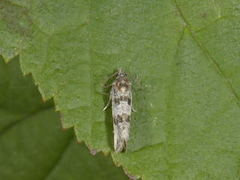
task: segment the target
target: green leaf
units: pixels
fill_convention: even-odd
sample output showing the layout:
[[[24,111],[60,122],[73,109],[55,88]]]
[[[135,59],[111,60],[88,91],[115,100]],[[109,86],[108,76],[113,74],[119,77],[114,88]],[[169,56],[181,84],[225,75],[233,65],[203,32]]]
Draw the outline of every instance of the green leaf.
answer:
[[[0,58],[0,73],[1,77],[0,82],[0,93],[1,95],[0,102],[0,173],[1,179],[14,180],[18,180],[22,179],[26,180],[39,179],[55,180],[78,179],[122,179],[127,179],[123,172],[116,168],[109,157],[105,157],[100,154],[93,156],[89,153],[87,148],[83,145],[77,144],[72,132],[63,132],[59,123],[59,115],[54,111],[52,103],[43,104],[36,88],[32,83],[31,77],[29,76],[23,78],[19,66],[17,58],[7,65]]]
[[[207,1],[203,0],[119,1],[67,1],[61,0],[27,1],[13,1],[6,1],[26,10],[26,17],[30,19],[32,23],[22,23],[28,28],[32,30],[31,37],[24,36],[19,33],[20,27],[12,27],[12,21],[3,18],[2,24],[9,28],[1,28],[3,32],[12,34],[11,39],[16,33],[26,44],[22,47],[11,41],[14,47],[20,48],[21,66],[25,74],[31,73],[44,99],[53,97],[57,108],[63,115],[62,123],[65,128],[73,127],[79,141],[85,141],[88,147],[97,151],[112,152],[112,157],[117,165],[121,165],[131,174],[148,179],[233,179],[239,178],[240,134],[240,107],[239,103],[240,85],[239,71],[240,25],[239,21],[240,9],[240,3],[236,0]],[[116,154],[112,151],[112,122],[110,110],[106,113],[101,111],[108,98],[101,94],[103,85],[119,66],[129,73],[134,85],[134,105],[137,110],[133,115],[130,139],[126,153]],[[2,52],[12,50],[8,45],[3,44]],[[6,17],[11,16],[8,12],[1,10]],[[14,11],[14,6],[7,4],[6,6]],[[8,36],[0,35],[1,39],[6,40]]]

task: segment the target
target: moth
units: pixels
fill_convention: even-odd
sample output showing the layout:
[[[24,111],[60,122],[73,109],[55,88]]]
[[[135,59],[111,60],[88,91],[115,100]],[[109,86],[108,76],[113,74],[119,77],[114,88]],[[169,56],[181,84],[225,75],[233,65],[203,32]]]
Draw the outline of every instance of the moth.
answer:
[[[116,74],[116,78],[111,85],[111,89],[109,99],[107,104],[102,111],[106,110],[110,103],[112,104],[112,109],[114,140],[114,148],[115,152],[121,152],[125,150],[126,150],[127,143],[129,139],[130,128],[131,112],[135,111],[132,106],[132,85],[128,78],[127,74],[120,69]]]

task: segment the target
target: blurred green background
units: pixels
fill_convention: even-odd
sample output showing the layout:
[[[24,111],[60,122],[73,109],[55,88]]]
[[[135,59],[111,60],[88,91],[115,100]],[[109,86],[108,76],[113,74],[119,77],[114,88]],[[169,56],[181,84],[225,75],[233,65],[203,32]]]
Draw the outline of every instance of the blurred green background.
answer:
[[[83,143],[78,144],[73,134],[72,130],[63,130],[61,127],[59,114],[54,109],[54,105],[52,101],[44,103],[30,75],[23,77],[20,68],[17,56],[10,63],[5,64],[2,58],[0,58],[0,180],[36,180],[40,179],[57,180],[103,180],[107,179],[120,180],[128,179],[121,168],[116,168],[110,157],[99,153],[94,156],[90,154],[88,149]]]

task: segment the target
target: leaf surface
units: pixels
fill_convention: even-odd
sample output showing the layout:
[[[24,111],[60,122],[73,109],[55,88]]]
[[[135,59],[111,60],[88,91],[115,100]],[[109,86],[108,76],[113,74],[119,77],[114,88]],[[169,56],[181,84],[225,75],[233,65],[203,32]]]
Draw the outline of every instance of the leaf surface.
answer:
[[[31,73],[42,95],[46,99],[53,97],[57,108],[63,115],[62,125],[66,128],[73,127],[79,141],[85,141],[88,147],[97,151],[112,152],[112,122],[110,110],[105,113],[101,111],[108,98],[101,94],[103,90],[103,86],[111,75],[120,67],[128,72],[134,84],[134,105],[137,110],[132,119],[131,136],[126,153],[119,154],[111,153],[116,165],[121,165],[131,174],[148,179],[233,179],[239,178],[240,114],[239,95],[240,91],[239,72],[240,63],[239,59],[240,25],[239,21],[240,5],[237,0],[226,0],[210,1],[204,0],[120,1],[108,0],[103,2],[97,1],[52,1],[33,1],[29,5],[23,1],[8,1],[28,10],[28,16],[33,23],[25,27],[33,30],[29,41],[24,41],[26,45],[20,53],[22,70],[26,73]],[[8,45],[4,46],[4,50],[9,50]],[[3,23],[12,25],[4,19]],[[10,30],[5,31],[11,34]]]

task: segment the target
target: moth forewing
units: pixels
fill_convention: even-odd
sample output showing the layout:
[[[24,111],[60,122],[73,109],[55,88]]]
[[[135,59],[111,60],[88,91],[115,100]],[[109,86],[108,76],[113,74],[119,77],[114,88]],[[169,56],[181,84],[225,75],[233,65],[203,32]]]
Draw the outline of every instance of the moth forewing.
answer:
[[[112,103],[113,130],[114,128],[114,148],[116,152],[120,152],[126,149],[127,143],[129,139],[130,124],[132,108],[132,89],[131,84],[128,79],[127,74],[125,73],[121,70],[119,70],[117,74],[116,78],[112,84],[112,87],[110,93],[109,101],[107,105],[105,106],[104,110],[107,108],[110,103],[110,99]]]

